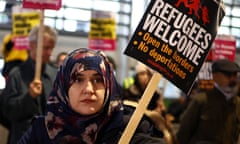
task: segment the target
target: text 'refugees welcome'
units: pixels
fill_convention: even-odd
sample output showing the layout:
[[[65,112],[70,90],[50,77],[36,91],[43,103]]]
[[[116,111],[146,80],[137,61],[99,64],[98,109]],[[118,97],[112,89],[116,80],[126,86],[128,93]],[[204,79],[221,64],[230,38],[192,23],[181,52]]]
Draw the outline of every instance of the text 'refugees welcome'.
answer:
[[[151,10],[147,15],[142,29],[151,33],[155,36],[160,39],[164,42],[169,44],[172,47],[176,47],[177,51],[197,66],[201,63],[199,61],[208,51],[209,46],[212,39],[212,34],[208,33],[206,29],[202,27],[191,18],[187,15],[181,12],[170,4],[166,3],[162,0],[156,0]]]

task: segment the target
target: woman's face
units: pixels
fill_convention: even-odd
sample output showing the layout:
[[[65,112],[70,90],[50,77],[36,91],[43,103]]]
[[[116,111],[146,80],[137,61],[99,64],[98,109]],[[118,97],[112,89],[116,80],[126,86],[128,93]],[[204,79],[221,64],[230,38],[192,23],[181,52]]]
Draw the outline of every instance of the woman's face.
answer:
[[[99,75],[97,71],[93,70],[87,70],[77,74],[76,79],[69,89],[68,93],[70,104],[73,110],[83,115],[90,115],[94,114],[98,112],[102,109],[104,101],[105,88],[104,81],[101,75]]]
[[[50,57],[55,46],[55,42],[50,35],[45,33],[43,36],[43,40],[42,53],[42,63],[46,63],[50,61]],[[32,42],[30,43],[31,47],[31,54],[32,58],[36,60],[37,58],[37,44],[36,42]]]

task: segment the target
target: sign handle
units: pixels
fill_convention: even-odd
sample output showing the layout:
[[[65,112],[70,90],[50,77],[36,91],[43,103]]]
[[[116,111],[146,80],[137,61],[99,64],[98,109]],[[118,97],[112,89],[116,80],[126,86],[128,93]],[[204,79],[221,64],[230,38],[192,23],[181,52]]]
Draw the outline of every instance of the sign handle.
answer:
[[[35,70],[35,78],[33,79],[38,80],[40,80],[41,76],[42,60],[42,55],[43,39],[43,33],[44,29],[43,25],[44,21],[44,10],[40,10],[40,21],[38,34],[37,47],[36,65]]]
[[[157,89],[158,85],[159,82],[162,76],[162,75],[156,72],[155,71],[150,81],[145,90],[141,99],[140,99],[139,103],[130,119],[128,124],[123,133],[118,143],[119,144],[128,144],[136,129],[142,117],[145,112],[148,105],[152,97],[155,90]]]

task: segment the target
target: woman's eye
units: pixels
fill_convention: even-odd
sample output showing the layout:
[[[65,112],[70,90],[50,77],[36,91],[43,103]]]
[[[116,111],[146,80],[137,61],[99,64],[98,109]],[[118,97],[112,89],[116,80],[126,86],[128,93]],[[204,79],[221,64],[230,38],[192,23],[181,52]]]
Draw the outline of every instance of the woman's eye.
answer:
[[[83,81],[83,78],[76,78],[74,81],[74,82],[79,83]]]
[[[95,78],[91,81],[95,84],[103,83],[103,79],[101,78]]]

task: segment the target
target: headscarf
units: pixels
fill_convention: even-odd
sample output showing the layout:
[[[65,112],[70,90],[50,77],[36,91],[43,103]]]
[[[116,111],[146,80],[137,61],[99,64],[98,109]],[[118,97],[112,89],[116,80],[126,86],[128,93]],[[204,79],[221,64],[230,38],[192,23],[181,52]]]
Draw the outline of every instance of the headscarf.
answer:
[[[122,115],[122,104],[120,100],[120,97],[117,92],[113,90],[116,86],[116,81],[113,72],[109,63],[104,53],[100,51],[96,51],[85,48],[80,48],[75,50],[69,54],[60,67],[57,74],[54,84],[53,89],[48,99],[47,104],[47,112],[45,118],[45,124],[49,137],[53,143],[85,143],[89,144],[96,143],[96,140],[100,131],[106,131],[106,126],[109,130],[117,127],[121,127],[120,122],[108,124],[113,118],[115,121],[118,116],[117,120],[121,121]],[[96,70],[103,78],[105,87],[105,91],[104,102],[103,107],[101,111],[93,115],[88,116],[80,114],[72,110],[69,101],[68,91],[75,78],[76,74],[86,70]]]

